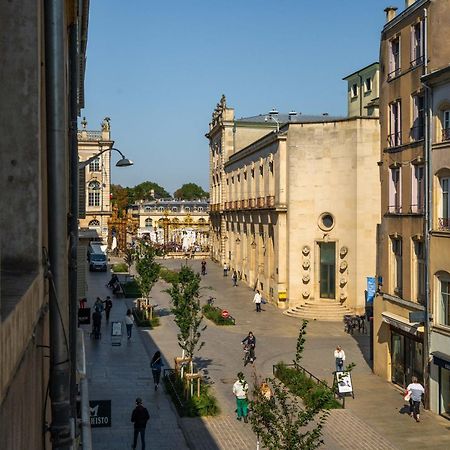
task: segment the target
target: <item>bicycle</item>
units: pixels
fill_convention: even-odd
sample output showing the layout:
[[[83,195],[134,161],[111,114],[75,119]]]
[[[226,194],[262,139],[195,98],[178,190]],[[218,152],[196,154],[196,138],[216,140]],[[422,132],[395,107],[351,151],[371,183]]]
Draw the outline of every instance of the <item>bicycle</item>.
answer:
[[[248,345],[244,345],[244,358],[243,356],[244,363],[244,367],[249,363],[253,363],[254,359],[256,359],[254,355],[254,350],[252,346]]]

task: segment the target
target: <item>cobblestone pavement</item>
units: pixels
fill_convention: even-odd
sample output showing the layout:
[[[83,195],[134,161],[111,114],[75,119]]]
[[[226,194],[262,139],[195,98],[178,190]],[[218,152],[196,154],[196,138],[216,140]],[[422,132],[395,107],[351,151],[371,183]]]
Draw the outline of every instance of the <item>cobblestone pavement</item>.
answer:
[[[203,302],[210,295],[216,298],[216,304],[229,310],[236,319],[236,327],[219,327],[205,319],[208,326],[201,337],[206,341],[196,361],[212,387],[221,407],[221,414],[213,418],[178,418],[167,396],[162,391],[155,394],[151,388],[148,359],[158,347],[162,352],[168,366],[173,366],[173,358],[181,354],[176,339],[177,330],[171,314],[169,297],[164,291],[168,286],[161,281],[153,288],[152,296],[161,314],[161,325],[153,330],[140,330],[141,341],[135,332],[131,343],[114,349],[103,339],[100,343],[88,342],[91,399],[113,398],[113,427],[109,429],[93,429],[94,450],[130,448],[132,430],[129,418],[135,396],[142,395],[153,419],[147,434],[148,448],[210,450],[221,449],[256,449],[256,439],[249,424],[238,422],[234,417],[235,402],[231,389],[237,372],[243,369],[250,383],[255,369],[260,377],[271,376],[273,364],[281,360],[289,363],[293,359],[300,320],[288,318],[272,305],[265,305],[262,314],[254,313],[253,292],[243,285],[233,288],[230,279],[223,277],[220,267],[208,261],[208,273],[202,280]],[[450,423],[428,411],[422,414],[422,422],[417,424],[405,414],[401,393],[392,385],[373,375],[365,359],[368,352],[368,336],[351,336],[344,334],[341,323],[328,323],[310,322],[302,365],[320,378],[330,381],[334,363],[332,353],[338,342],[346,350],[347,360],[357,363],[353,373],[355,399],[347,399],[346,410],[332,410],[324,430],[324,449],[331,450],[361,449],[376,450],[421,448],[441,450],[450,448]],[[256,361],[253,367],[242,368],[242,349],[240,342],[251,328],[257,338]],[[123,317],[130,300],[116,300],[111,319]],[[179,268],[182,262],[174,260],[164,260],[163,264],[172,268]],[[103,293],[101,281],[99,291],[90,289],[90,301]],[[200,262],[189,262],[199,271]],[[101,273],[90,276],[101,277]]]

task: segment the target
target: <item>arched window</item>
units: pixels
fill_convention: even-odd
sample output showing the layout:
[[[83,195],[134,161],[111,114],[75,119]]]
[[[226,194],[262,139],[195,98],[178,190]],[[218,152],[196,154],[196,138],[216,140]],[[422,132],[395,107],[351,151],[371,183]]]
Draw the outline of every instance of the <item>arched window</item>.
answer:
[[[97,181],[91,181],[88,185],[88,206],[93,207],[100,206],[100,183]]]
[[[199,224],[205,224],[205,222],[206,222],[204,218],[199,218],[198,221]]]
[[[145,218],[145,227],[147,228],[151,228],[152,226],[152,220],[151,218],[147,218],[146,220]]]
[[[100,226],[100,222],[98,220],[94,219],[95,220],[91,220],[88,225],[90,227],[98,227]]]

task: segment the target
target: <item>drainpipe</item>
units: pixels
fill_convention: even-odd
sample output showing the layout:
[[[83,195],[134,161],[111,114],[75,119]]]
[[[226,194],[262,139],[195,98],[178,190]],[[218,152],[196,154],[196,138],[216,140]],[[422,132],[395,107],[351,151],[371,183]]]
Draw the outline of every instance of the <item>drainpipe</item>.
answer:
[[[425,185],[426,189],[425,202],[424,236],[425,250],[425,309],[424,332],[423,349],[424,359],[423,374],[424,372],[425,402],[425,406],[428,410],[430,403],[429,386],[429,364],[430,342],[430,306],[431,302],[430,295],[430,275],[429,271],[430,263],[430,232],[432,225],[432,183],[431,160],[431,143],[432,93],[432,89],[427,84],[423,82],[425,89],[425,107],[424,148],[425,174]],[[428,74],[428,41],[427,37],[428,25],[428,20],[427,9],[424,9],[424,75]]]
[[[50,278],[49,301],[50,343],[50,391],[52,423],[50,427],[52,446],[54,450],[65,450],[70,448],[71,442],[70,399],[70,368],[69,351],[65,326],[68,322],[68,281],[67,266],[68,260],[67,243],[67,126],[65,68],[65,2],[61,0],[49,0],[44,2],[45,26],[45,63],[46,99],[47,157],[48,189],[48,218]]]
[[[360,102],[359,100],[360,106],[360,117],[362,117],[362,105],[363,87],[363,83],[361,74],[358,71],[358,76],[360,81],[359,86],[359,96]]]
[[[72,23],[69,29],[69,68],[70,98],[69,148],[70,154],[70,217],[69,221],[70,231],[69,280],[69,334],[71,367],[70,380],[70,395],[71,413],[73,420],[76,420],[77,414],[77,373],[75,364],[77,352],[77,330],[78,326],[77,317],[77,305],[78,301],[77,282],[77,260],[78,238],[78,178],[79,174],[78,165],[77,119],[78,111],[78,55],[77,41],[78,31],[78,27],[76,23]]]

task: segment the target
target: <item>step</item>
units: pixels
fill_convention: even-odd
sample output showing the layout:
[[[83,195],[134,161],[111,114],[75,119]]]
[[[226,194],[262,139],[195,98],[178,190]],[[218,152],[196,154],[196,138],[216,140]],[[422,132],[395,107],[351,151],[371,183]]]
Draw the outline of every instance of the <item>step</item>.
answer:
[[[301,318],[305,319],[323,321],[338,322],[342,322],[344,314],[332,314],[328,315],[312,313],[307,311],[303,312],[295,312],[288,310],[283,313],[289,317]]]

